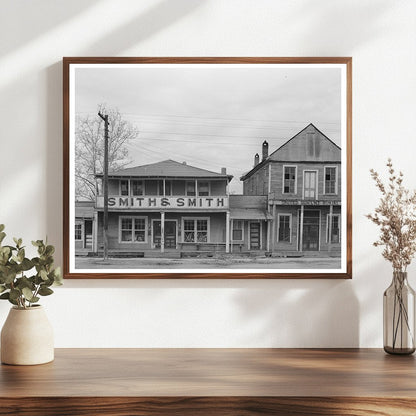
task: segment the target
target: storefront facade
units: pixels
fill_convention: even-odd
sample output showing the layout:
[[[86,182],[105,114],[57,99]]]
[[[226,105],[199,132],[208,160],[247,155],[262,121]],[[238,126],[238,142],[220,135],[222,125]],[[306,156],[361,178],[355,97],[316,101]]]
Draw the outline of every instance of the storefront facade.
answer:
[[[156,252],[165,253],[171,251],[229,251],[230,218],[228,184],[232,178],[223,168],[221,173],[212,172],[170,160],[122,170],[109,175],[108,192],[108,240],[109,250],[113,252],[141,252],[149,254]],[[104,198],[99,194],[95,206],[97,225],[97,251],[101,251],[103,246],[103,218]]]
[[[299,254],[340,256],[341,252],[341,149],[312,124],[310,124],[269,156],[268,151],[268,143],[264,141],[261,162],[258,153],[255,157],[254,167],[245,175],[241,179],[244,185],[244,195],[262,195],[267,196],[268,209],[273,219],[271,229],[269,245],[270,251],[284,255]]]
[[[255,254],[273,253],[284,256],[297,255],[328,255],[337,257],[341,255],[341,149],[311,123],[269,156],[267,141],[263,142],[262,159],[256,153],[253,168],[240,178],[243,182],[243,195],[229,195],[229,184],[232,178],[223,167],[220,174],[171,160],[129,168],[108,174],[108,248],[110,254],[157,256],[181,255],[185,253],[208,253]],[[103,240],[104,197],[99,193],[94,203],[76,203],[75,239],[77,254],[88,252],[98,254],[103,252]]]

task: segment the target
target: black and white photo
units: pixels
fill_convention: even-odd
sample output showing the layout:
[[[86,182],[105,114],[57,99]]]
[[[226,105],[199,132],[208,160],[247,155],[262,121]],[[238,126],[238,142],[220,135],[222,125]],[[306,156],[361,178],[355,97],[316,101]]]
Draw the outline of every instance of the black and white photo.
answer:
[[[65,245],[67,252],[65,275],[69,277],[82,273],[92,277],[150,277],[163,274],[167,277],[351,277],[351,229],[350,90],[350,58],[307,61],[273,58],[267,60],[244,58],[235,61],[231,58],[196,60],[178,58],[169,63],[166,59],[66,58],[65,131],[67,183],[67,199],[64,205]]]

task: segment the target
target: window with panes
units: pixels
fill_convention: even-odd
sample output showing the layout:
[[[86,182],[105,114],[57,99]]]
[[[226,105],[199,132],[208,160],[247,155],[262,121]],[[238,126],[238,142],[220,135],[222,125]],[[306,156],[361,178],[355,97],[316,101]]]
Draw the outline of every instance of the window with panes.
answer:
[[[336,181],[337,183],[336,176],[336,171],[337,171],[336,167],[325,167],[325,194],[336,194]]]
[[[207,182],[198,182],[198,196],[209,196],[209,183]]]
[[[121,242],[146,242],[146,222],[145,218],[121,218]]]
[[[75,240],[81,240],[82,238],[82,223],[76,223],[75,226]]]
[[[195,182],[193,181],[190,181],[186,182],[186,195],[189,196],[196,196],[195,186]]]
[[[120,194],[123,196],[128,196],[129,194],[129,181],[127,180],[121,180],[120,183]]]
[[[131,183],[131,192],[133,196],[140,196],[144,194],[144,185],[142,180],[132,180]]]
[[[284,169],[284,176],[283,193],[286,194],[294,194],[296,191],[296,167],[294,166],[285,166]]]
[[[184,242],[204,243],[208,241],[208,220],[204,219],[185,219],[183,225],[184,223],[183,238]]]
[[[244,222],[241,220],[235,220],[233,221],[232,240],[235,241],[242,241],[243,239],[243,226]]]
[[[338,215],[332,215],[332,227],[329,227],[329,221],[330,215],[328,215],[327,237],[327,242],[335,243],[339,243],[340,241],[340,216]],[[329,233],[331,233],[330,237]]]

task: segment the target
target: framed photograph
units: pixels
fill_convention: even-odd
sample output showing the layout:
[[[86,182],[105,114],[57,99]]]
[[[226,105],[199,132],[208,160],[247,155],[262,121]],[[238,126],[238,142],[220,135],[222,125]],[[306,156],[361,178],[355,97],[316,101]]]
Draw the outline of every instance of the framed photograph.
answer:
[[[352,92],[351,81],[352,59],[347,57],[317,58],[101,58],[63,58],[64,155],[63,218],[64,278],[352,278],[351,114]]]

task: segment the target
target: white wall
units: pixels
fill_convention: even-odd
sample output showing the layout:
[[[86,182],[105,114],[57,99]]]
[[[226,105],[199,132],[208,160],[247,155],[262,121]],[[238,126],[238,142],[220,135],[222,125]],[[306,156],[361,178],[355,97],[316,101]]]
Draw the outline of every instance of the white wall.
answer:
[[[49,240],[57,245],[57,261],[62,261],[62,56],[353,56],[353,139],[354,273],[352,281],[299,280],[252,281],[234,280],[179,280],[69,281],[52,296],[42,301],[56,330],[56,347],[380,347],[382,343],[382,294],[391,279],[390,267],[371,244],[377,234],[375,227],[363,217],[375,206],[377,195],[367,173],[371,166],[381,171],[388,156],[404,171],[409,187],[416,187],[415,161],[416,147],[415,121],[416,99],[416,2],[385,0],[232,0],[224,1],[164,0],[160,1],[72,0],[0,0],[0,222],[7,224],[7,231],[28,241],[48,235]],[[0,306],[0,326],[6,317],[10,305],[4,301]],[[416,269],[413,265],[410,280],[416,288]]]

